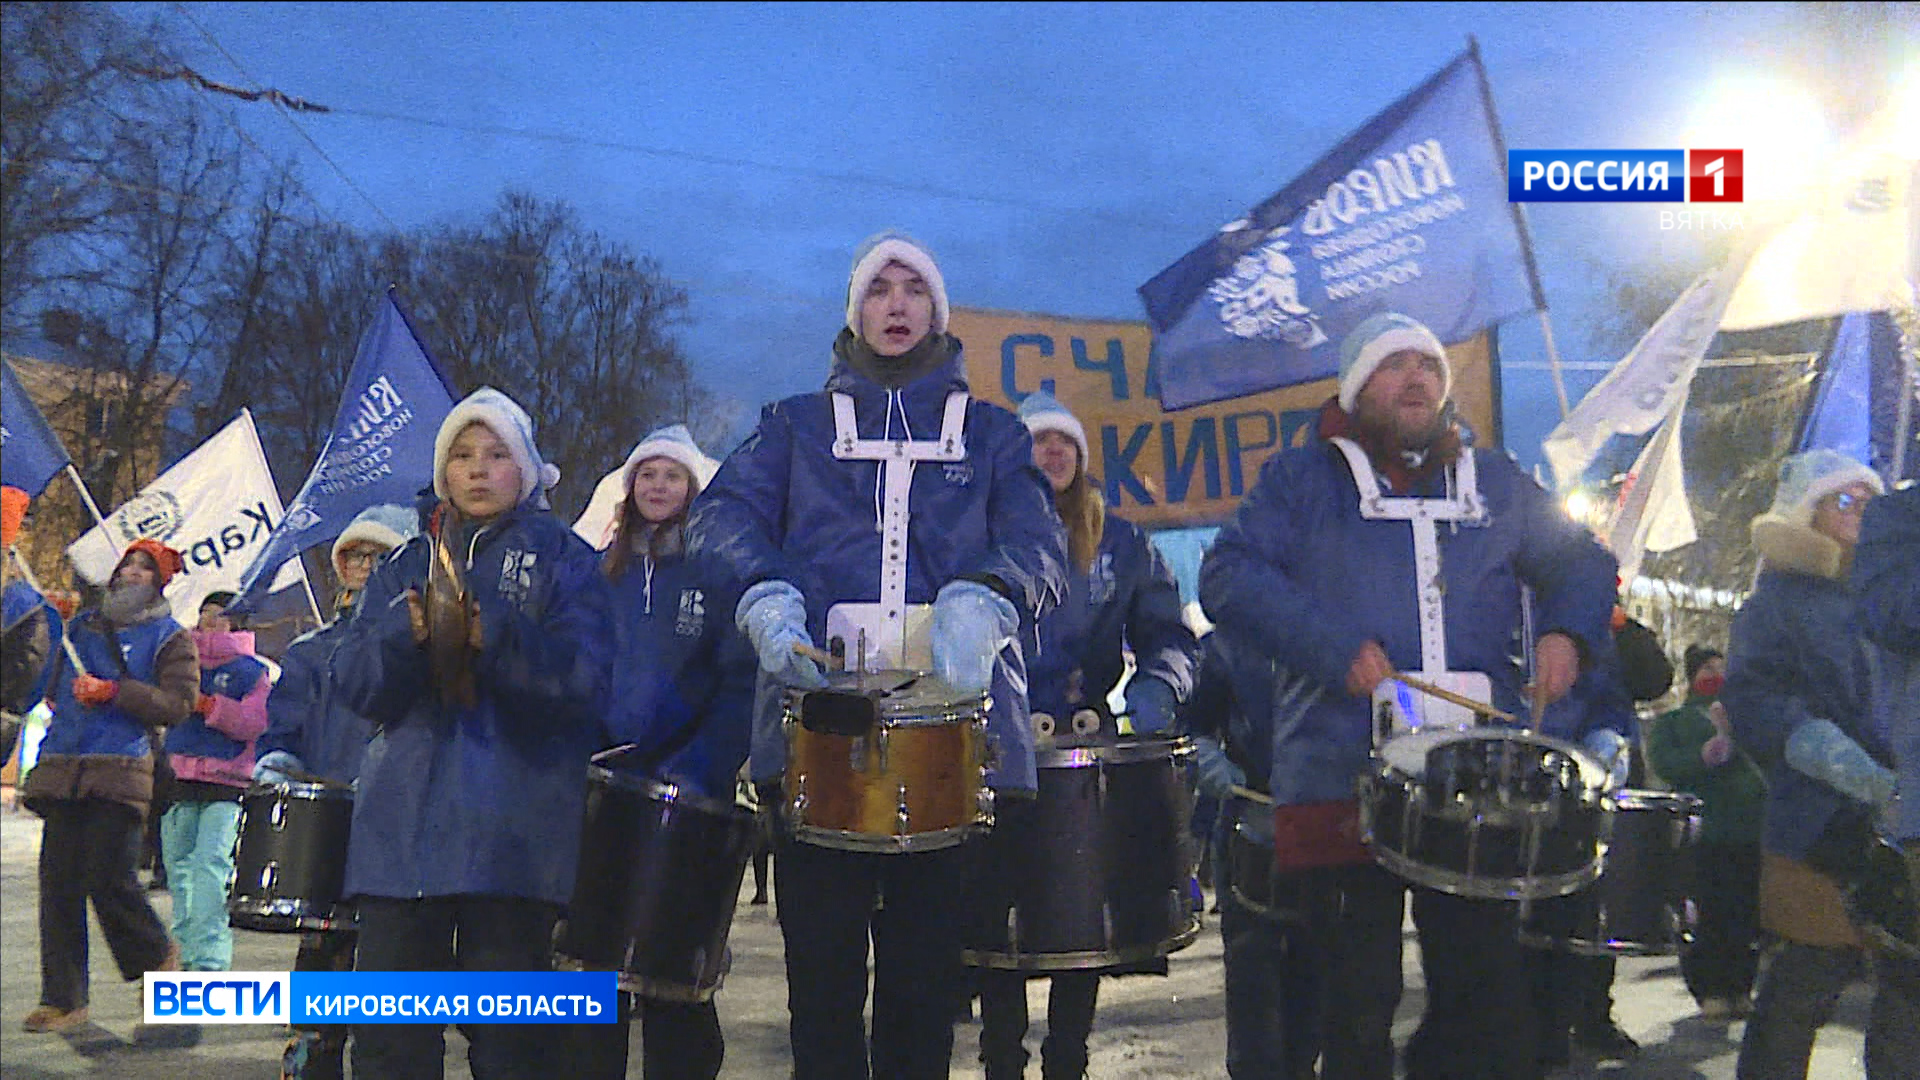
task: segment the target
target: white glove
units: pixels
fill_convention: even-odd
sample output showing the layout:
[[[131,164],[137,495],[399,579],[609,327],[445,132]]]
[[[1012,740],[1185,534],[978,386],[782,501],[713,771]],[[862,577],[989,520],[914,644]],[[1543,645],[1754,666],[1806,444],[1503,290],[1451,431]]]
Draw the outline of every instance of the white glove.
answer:
[[[769,580],[760,582],[746,590],[736,608],[736,624],[754,646],[762,670],[787,686],[817,688],[826,684],[818,664],[795,651],[795,646],[812,644],[806,628],[806,610],[803,595],[786,581]]]
[[[1018,630],[1018,612],[1012,603],[990,587],[973,581],[953,581],[944,586],[936,596],[932,613],[931,648],[934,673],[954,689],[967,694],[985,693],[990,687],[996,657]]]

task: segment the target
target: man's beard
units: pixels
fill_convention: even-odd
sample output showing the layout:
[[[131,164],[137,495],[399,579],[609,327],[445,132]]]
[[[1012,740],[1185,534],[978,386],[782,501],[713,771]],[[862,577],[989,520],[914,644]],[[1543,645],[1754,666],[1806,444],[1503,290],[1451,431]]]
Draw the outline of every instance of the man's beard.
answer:
[[[1363,402],[1358,404],[1352,420],[1368,450],[1384,457],[1421,457],[1445,431],[1446,423],[1443,411],[1437,409],[1429,423],[1416,430],[1405,429],[1399,422],[1392,408],[1377,410]]]
[[[109,587],[101,603],[101,611],[108,621],[118,626],[130,625],[149,609],[160,597],[160,590],[152,584],[116,584]]]

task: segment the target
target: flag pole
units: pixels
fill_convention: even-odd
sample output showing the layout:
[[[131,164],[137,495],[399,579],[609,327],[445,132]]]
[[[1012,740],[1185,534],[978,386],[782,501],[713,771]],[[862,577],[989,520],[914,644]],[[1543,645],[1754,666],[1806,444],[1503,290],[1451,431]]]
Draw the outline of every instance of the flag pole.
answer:
[[[27,560],[19,554],[17,547],[9,545],[6,553],[14,562],[26,583],[45,600],[46,592],[39,584]],[[61,643],[77,674],[90,674],[88,670],[80,658],[69,636],[62,632]]]
[[[1920,370],[1917,366],[1914,339],[1916,327],[1920,327],[1920,307],[1909,307],[1904,313],[1907,318],[1896,318],[1901,364],[1898,405],[1890,465],[1892,474],[1886,478],[1890,487],[1904,478],[1908,449],[1913,436],[1913,417],[1916,393],[1920,393]]]
[[[104,526],[104,517],[83,480],[70,460],[63,470],[70,478],[77,490],[86,508],[90,513],[98,526]]]
[[[1570,414],[1570,405],[1563,377],[1560,359],[1552,330],[1533,246],[1523,207],[1520,203],[1510,202],[1534,304],[1541,326],[1560,413],[1563,420]],[[1507,148],[1476,37],[1470,34],[1467,39],[1496,154],[1503,164],[1507,158]]]

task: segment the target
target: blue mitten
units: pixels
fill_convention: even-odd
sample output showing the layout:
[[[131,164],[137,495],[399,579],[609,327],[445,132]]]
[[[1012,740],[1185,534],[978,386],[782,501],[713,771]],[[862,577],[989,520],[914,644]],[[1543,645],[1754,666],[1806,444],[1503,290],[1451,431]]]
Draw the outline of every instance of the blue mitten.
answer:
[[[1161,731],[1171,726],[1177,701],[1175,693],[1169,685],[1158,677],[1137,675],[1129,682],[1125,695],[1126,711],[1131,714],[1133,731],[1137,734],[1147,734]]]
[[[1595,728],[1582,739],[1582,748],[1594,756],[1609,773],[1611,789],[1617,790],[1624,787],[1627,781],[1631,764],[1631,747],[1626,737],[1609,728]]]
[[[746,590],[736,608],[736,624],[755,648],[761,669],[787,686],[817,688],[826,684],[818,664],[795,651],[795,646],[812,644],[807,632],[805,601],[797,588],[785,581],[770,580],[760,582]]]
[[[990,687],[995,661],[1001,649],[1011,641],[1018,629],[1019,615],[1012,602],[986,585],[970,581],[953,581],[944,586],[937,595],[932,610],[931,649],[934,674],[956,690],[967,694],[985,693]]]
[[[1893,800],[1897,788],[1896,774],[1877,763],[1861,746],[1830,720],[1817,719],[1802,724],[1793,731],[1785,746],[1785,760],[1794,769],[1839,791],[1848,797],[1878,809],[1883,808]]]
[[[269,784],[283,784],[292,782],[286,771],[305,773],[310,771],[298,757],[287,751],[272,751],[260,757],[253,768],[252,778],[256,783]]]
[[[1199,790],[1217,800],[1225,800],[1233,787],[1245,787],[1247,778],[1244,771],[1229,758],[1217,739],[1207,736],[1197,736],[1193,741],[1198,774],[1197,778]]]

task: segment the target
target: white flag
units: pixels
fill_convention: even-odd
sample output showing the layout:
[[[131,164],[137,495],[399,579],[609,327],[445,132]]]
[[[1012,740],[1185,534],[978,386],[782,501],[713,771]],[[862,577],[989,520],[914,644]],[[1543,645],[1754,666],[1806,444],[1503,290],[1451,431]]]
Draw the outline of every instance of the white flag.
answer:
[[[145,536],[181,551],[185,565],[165,589],[176,620],[189,627],[196,623],[201,599],[210,592],[234,589],[284,513],[249,410],[243,409],[238,417],[181,460],[69,547],[66,554],[80,574],[97,585],[105,583],[128,544]],[[301,583],[304,567],[297,558],[284,565],[273,581],[274,591]]]
[[[1608,547],[1618,559],[1620,580],[1629,583],[1638,575],[1640,565],[1647,551],[1664,552],[1690,544],[1698,538],[1685,486],[1681,431],[1688,397],[1683,391],[1675,406],[1635,461],[1619,493],[1606,531]]]
[[[1801,208],[1759,247],[1728,304],[1721,325],[1724,330],[1743,330],[1811,319],[1914,305],[1915,282],[1920,280],[1920,170],[1920,138],[1900,131],[1895,108],[1889,108],[1867,125],[1862,135],[1841,153]]]
[[[1683,399],[1699,364],[1719,328],[1730,293],[1729,285],[1737,280],[1744,258],[1738,253],[1725,266],[1696,280],[1555,429],[1543,441],[1543,451],[1553,468],[1557,486],[1565,488],[1573,485],[1612,435],[1643,435],[1674,411],[1675,403]]]

